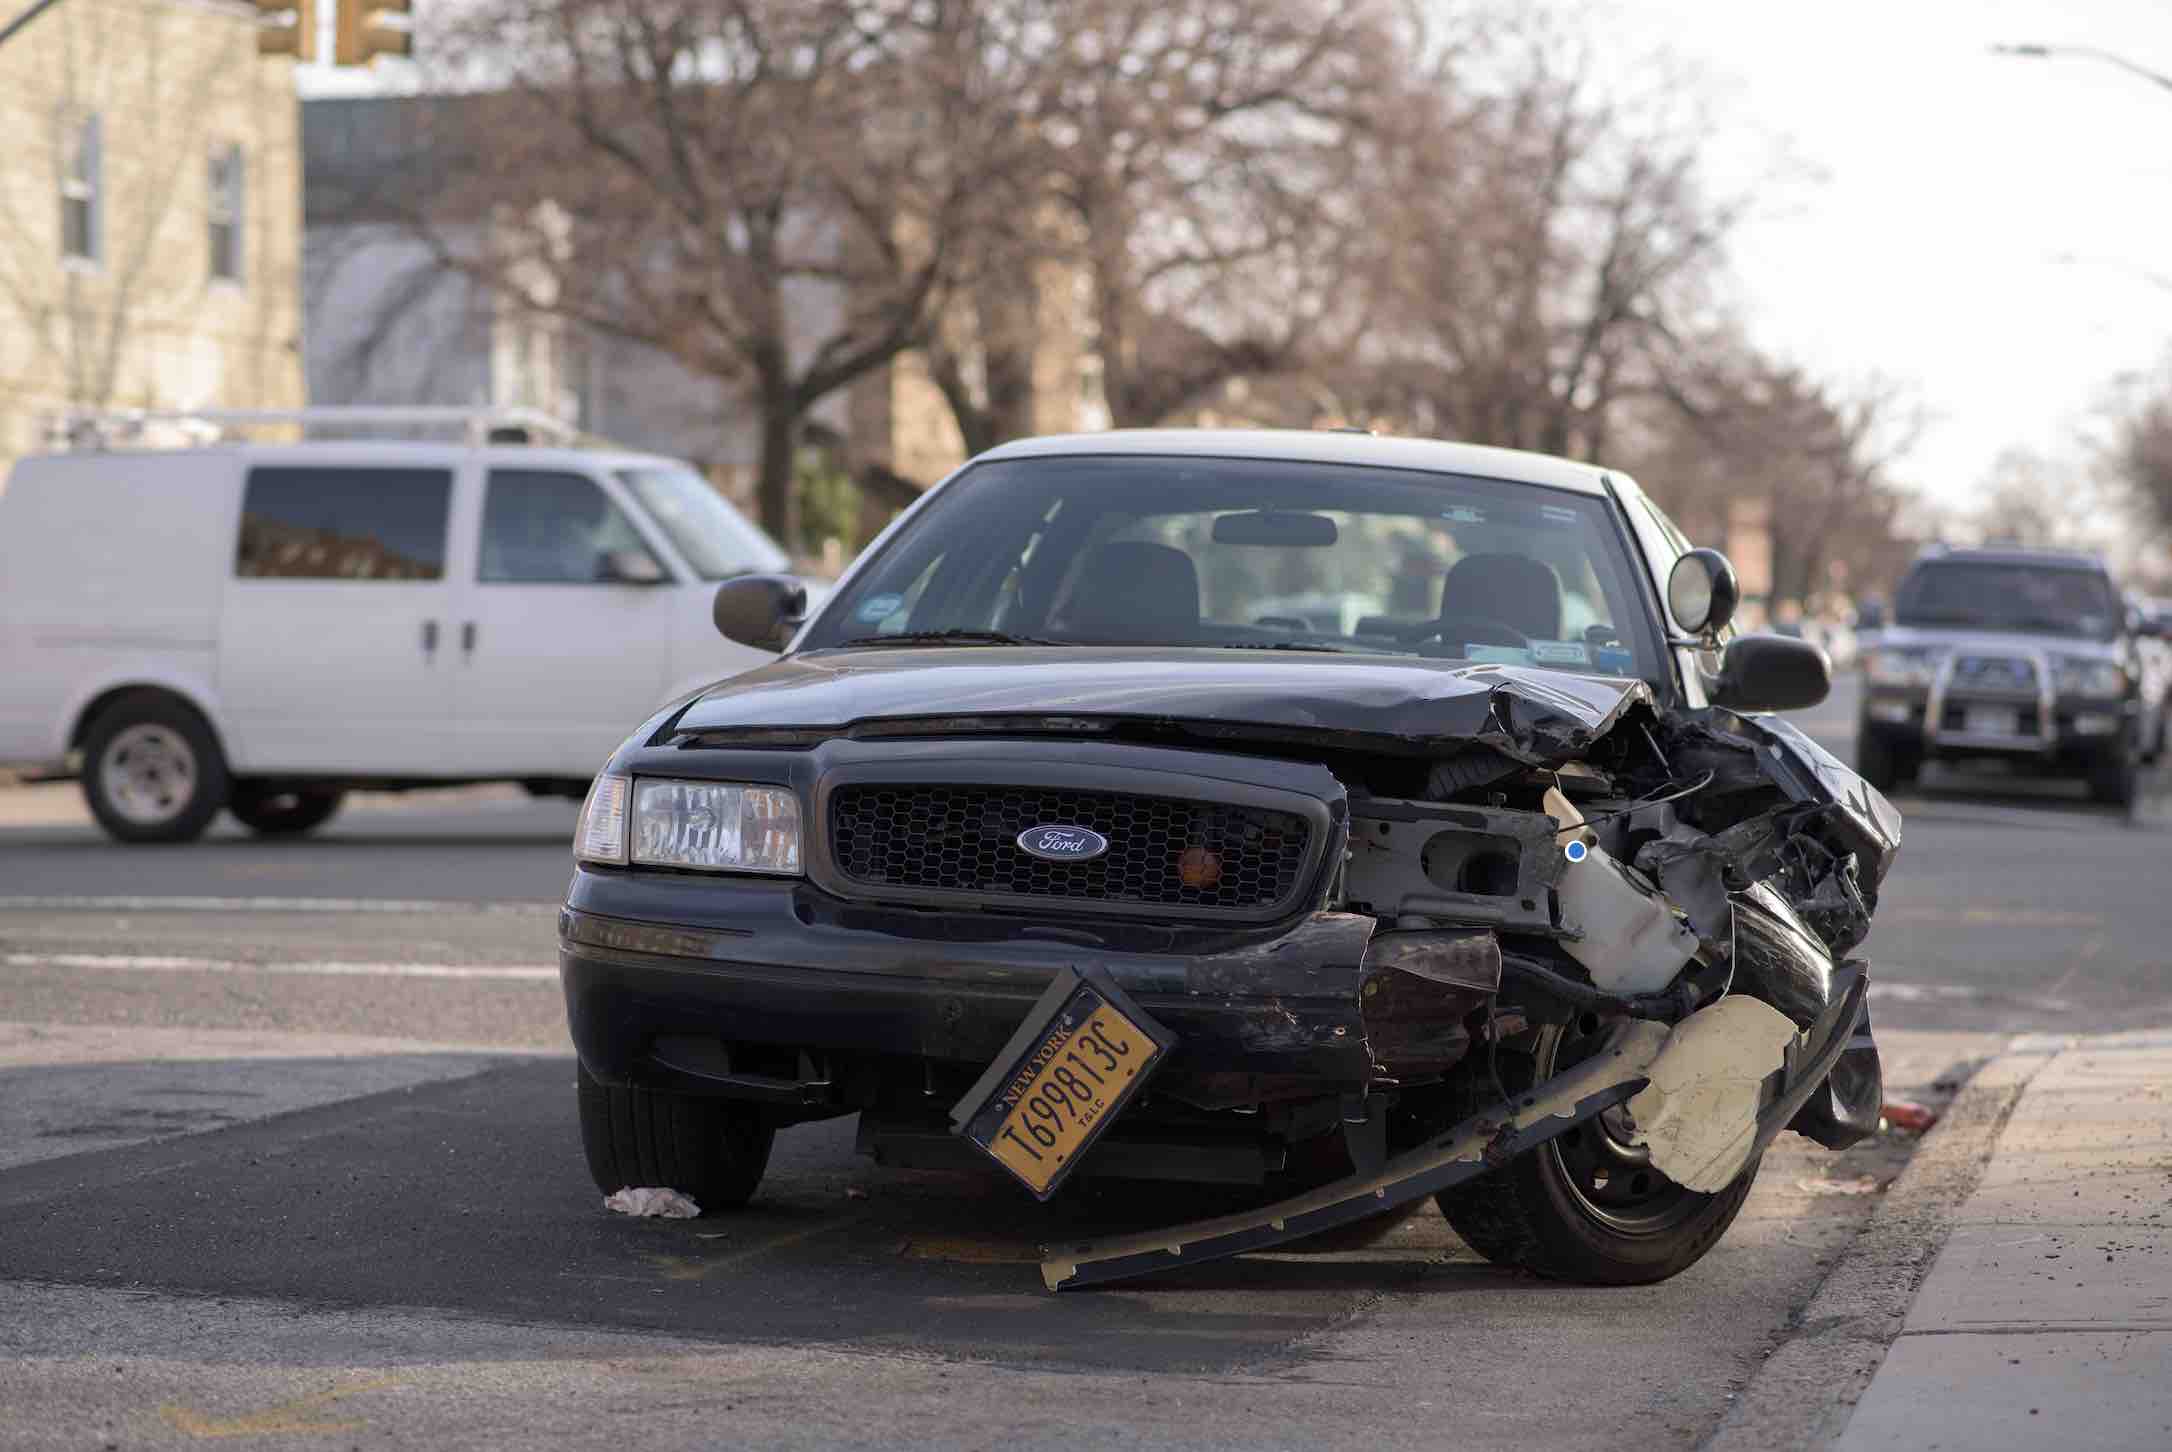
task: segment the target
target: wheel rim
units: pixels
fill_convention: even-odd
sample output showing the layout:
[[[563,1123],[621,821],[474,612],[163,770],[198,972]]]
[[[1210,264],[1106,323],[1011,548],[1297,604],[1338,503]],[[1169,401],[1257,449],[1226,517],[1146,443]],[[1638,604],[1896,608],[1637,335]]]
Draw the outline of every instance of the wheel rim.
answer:
[[[1634,1237],[1662,1235],[1697,1215],[1711,1197],[1680,1186],[1652,1166],[1648,1149],[1628,1141],[1629,1118],[1624,1108],[1616,1105],[1539,1148],[1579,1214],[1616,1235]],[[1541,1081],[1572,1066],[1600,1048],[1603,1027],[1594,1016],[1585,1014],[1541,1043],[1536,1067]]]
[[[160,724],[142,723],[123,728],[108,744],[100,760],[99,776],[102,792],[109,806],[120,816],[135,825],[156,826],[172,821],[186,809],[197,789],[198,763],[193,749],[182,735],[171,728]]]

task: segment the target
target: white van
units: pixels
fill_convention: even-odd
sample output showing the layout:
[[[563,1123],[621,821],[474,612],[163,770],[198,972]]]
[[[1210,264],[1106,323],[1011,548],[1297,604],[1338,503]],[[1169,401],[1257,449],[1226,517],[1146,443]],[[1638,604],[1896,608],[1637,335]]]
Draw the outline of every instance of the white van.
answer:
[[[317,442],[55,453],[21,459],[0,489],[0,764],[80,777],[89,806],[108,834],[128,842],[180,841],[199,836],[222,806],[260,834],[303,833],[331,816],[345,790],[518,780],[539,793],[578,793],[628,728],[673,697],[771,658],[720,638],[710,616],[717,580],[790,568],[785,553],[685,464],[668,458],[516,444]]]

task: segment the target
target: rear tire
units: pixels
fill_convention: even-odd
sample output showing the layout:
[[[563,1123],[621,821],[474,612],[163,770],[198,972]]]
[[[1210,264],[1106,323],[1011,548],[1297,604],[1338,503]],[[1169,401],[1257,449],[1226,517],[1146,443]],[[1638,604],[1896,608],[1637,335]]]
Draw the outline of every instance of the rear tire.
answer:
[[[229,778],[221,747],[199,714],[178,698],[154,692],[125,695],[102,711],[86,731],[81,786],[88,807],[105,833],[125,843],[173,843],[193,840],[202,834],[229,795]]]
[[[1480,1177],[1440,1193],[1435,1199],[1452,1229],[1485,1259],[1555,1279],[1607,1285],[1638,1285],[1667,1279],[1696,1263],[1718,1242],[1742,1208],[1758,1171],[1754,1162],[1723,1190],[1709,1195],[1684,1189],[1650,1166],[1647,1154],[1613,1134],[1602,1115]],[[1598,1035],[1547,1027],[1533,1055],[1501,1055],[1500,1071],[1507,1088],[1515,1094],[1571,1065],[1597,1045]],[[1480,1093],[1492,1097],[1490,1082]]]
[[[338,790],[269,790],[248,782],[238,782],[234,786],[227,808],[236,818],[258,835],[273,837],[302,835],[320,826],[338,811],[345,794]]]
[[[608,1196],[623,1188],[668,1187],[689,1196],[706,1213],[741,1207],[752,1197],[765,1171],[774,1136],[757,1107],[730,1100],[602,1085],[582,1066],[577,1069],[577,1094],[583,1147],[595,1186]]]

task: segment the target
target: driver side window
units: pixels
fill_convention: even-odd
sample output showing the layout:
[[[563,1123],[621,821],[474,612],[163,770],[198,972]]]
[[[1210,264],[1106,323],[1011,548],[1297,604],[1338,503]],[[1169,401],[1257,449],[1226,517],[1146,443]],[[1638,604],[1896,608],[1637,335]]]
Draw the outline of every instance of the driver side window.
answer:
[[[478,557],[477,580],[481,583],[590,584],[609,579],[605,557],[626,550],[656,561],[631,524],[594,481],[578,474],[525,470],[493,470],[488,477]]]

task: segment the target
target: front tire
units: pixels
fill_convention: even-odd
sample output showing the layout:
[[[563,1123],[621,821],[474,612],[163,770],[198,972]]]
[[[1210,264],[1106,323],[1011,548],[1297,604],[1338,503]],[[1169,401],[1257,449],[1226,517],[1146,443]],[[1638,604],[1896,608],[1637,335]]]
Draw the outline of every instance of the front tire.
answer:
[[[174,697],[148,692],[122,697],[99,714],[86,732],[81,786],[87,805],[103,831],[125,843],[173,843],[193,840],[201,835],[229,796],[229,777],[221,748],[205,722],[193,709]]]
[[[1856,755],[1856,771],[1867,783],[1882,793],[1890,793],[1903,783],[1913,780],[1920,770],[1920,756],[1898,746],[1871,728],[1867,722],[1859,722]]]
[[[258,835],[276,837],[302,835],[319,827],[336,813],[343,801],[344,792],[337,790],[271,790],[242,781],[234,786],[227,808],[236,818]]]
[[[1627,1142],[1610,1122],[1619,1116],[1612,1110],[1488,1173],[1437,1195],[1437,1203],[1452,1229],[1485,1259],[1555,1279],[1607,1285],[1649,1284],[1674,1276],[1700,1260],[1719,1240],[1739,1213],[1757,1176],[1756,1162],[1719,1193],[1704,1194],[1677,1185],[1650,1165],[1648,1152]],[[1501,1055],[1500,1074],[1511,1093],[1518,1093],[1572,1065],[1598,1047],[1603,1026],[1588,1017],[1578,1026],[1542,1028],[1534,1054]],[[1492,1095],[1491,1082],[1481,1081],[1480,1095]]]
[[[775,1134],[757,1107],[731,1100],[601,1084],[582,1066],[577,1069],[577,1094],[583,1146],[594,1184],[607,1196],[623,1188],[668,1187],[689,1196],[706,1213],[741,1207],[752,1197],[765,1171]]]
[[[2139,792],[2139,766],[2134,750],[2123,744],[2110,756],[2090,768],[2088,782],[2091,797],[2096,802],[2124,809],[2132,807]]]

